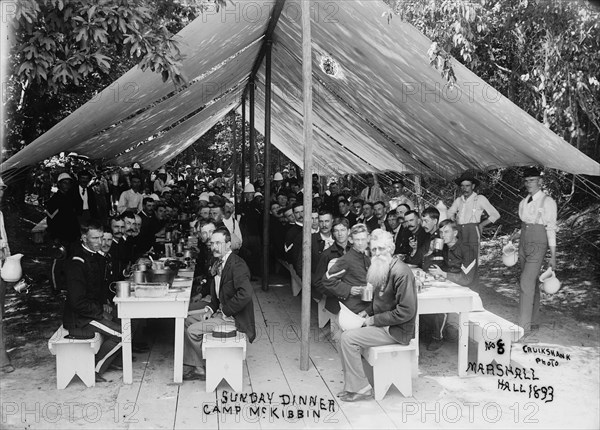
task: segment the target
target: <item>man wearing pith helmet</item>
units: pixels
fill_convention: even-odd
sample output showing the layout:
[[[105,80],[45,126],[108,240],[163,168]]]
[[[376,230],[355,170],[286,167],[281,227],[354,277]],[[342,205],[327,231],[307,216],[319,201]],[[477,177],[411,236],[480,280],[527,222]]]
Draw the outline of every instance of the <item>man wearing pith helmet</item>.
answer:
[[[521,269],[519,299],[519,324],[525,331],[525,335],[539,329],[539,319],[540,293],[537,279],[545,259],[548,248],[550,249],[550,258],[547,265],[556,271],[556,241],[557,219],[557,203],[541,189],[543,181],[541,171],[534,167],[529,167],[524,170],[523,175],[524,184],[528,194],[520,203],[518,211],[522,224],[519,245],[519,261]],[[514,239],[519,235],[515,233],[510,239]]]

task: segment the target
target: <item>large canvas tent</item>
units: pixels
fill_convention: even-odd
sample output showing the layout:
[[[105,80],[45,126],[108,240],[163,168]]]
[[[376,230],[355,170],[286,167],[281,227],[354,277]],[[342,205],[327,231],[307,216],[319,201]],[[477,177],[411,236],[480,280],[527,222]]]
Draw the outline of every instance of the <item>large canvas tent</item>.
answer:
[[[452,177],[465,169],[537,164],[577,174],[600,175],[600,165],[566,142],[519,108],[457,62],[453,63],[457,82],[452,89],[429,63],[427,52],[431,42],[412,26],[398,19],[386,20],[387,5],[378,1],[311,2],[314,100],[314,164],[320,172],[333,173],[392,170]],[[2,171],[32,164],[63,151],[72,151],[113,164],[124,165],[137,161],[150,170],[157,168],[192,144],[228,112],[239,107],[249,80],[253,78],[256,86],[256,129],[264,132],[264,64],[257,63],[271,20],[273,49],[273,82],[271,142],[297,164],[302,165],[302,99],[300,2],[272,0],[258,3],[247,1],[229,3],[226,8],[206,12],[177,34],[185,56],[182,69],[190,84],[179,90],[152,72],[133,68],[95,97],[2,164]],[[258,74],[251,76],[256,63]],[[281,14],[273,14],[280,7]]]

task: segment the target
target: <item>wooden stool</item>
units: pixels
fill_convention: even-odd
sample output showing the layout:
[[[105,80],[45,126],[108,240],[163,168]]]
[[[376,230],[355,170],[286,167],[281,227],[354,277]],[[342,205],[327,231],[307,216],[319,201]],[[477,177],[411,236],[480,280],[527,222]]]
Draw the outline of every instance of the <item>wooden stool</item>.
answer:
[[[64,337],[70,333],[61,325],[48,342],[48,347],[51,353],[56,356],[57,382],[57,389],[65,389],[76,374],[88,388],[95,386],[95,355],[98,351],[102,343],[102,336],[98,333],[91,339],[68,339]]]
[[[238,392],[243,390],[243,362],[246,357],[246,334],[238,332],[235,337],[227,338],[216,338],[211,334],[207,334],[203,335],[202,350],[203,355],[206,360],[206,392],[210,392],[214,391],[223,378],[226,380],[234,391]]]
[[[469,339],[477,344],[477,363],[489,364],[494,360],[498,364],[509,366],[510,362],[512,342],[520,339],[524,333],[523,328],[489,311],[469,312]]]
[[[408,345],[393,344],[374,347],[364,348],[361,354],[372,367],[373,371],[373,384],[375,399],[381,401],[393,383],[401,393],[406,397],[412,397],[412,383],[413,363],[416,359],[417,342],[413,338]]]

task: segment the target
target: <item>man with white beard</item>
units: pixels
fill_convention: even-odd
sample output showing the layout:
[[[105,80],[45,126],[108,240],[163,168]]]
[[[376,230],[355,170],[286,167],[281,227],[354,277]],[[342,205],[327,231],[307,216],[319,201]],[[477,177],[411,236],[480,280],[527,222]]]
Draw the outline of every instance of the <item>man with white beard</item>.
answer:
[[[344,390],[338,395],[343,402],[353,402],[368,399],[373,396],[373,390],[364,373],[361,356],[362,348],[398,343],[406,346],[415,335],[415,323],[417,315],[417,290],[414,277],[409,267],[396,256],[392,256],[395,246],[392,235],[384,230],[376,229],[371,234],[370,246],[371,254],[371,265],[367,273],[367,282],[373,285],[373,301],[366,310],[358,314],[366,318],[363,327],[346,331],[342,334],[340,352],[344,374]]]

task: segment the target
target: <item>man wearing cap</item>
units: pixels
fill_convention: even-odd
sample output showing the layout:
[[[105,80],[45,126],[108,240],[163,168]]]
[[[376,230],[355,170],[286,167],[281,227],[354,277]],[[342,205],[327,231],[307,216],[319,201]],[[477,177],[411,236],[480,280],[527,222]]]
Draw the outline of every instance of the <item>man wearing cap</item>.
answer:
[[[280,172],[276,172],[274,176],[273,181],[271,188],[271,195],[272,197],[278,195],[276,194],[283,190],[283,177],[281,173]]]
[[[524,181],[528,194],[519,204],[519,216],[522,222],[519,244],[519,259],[521,270],[519,304],[519,324],[525,331],[526,335],[539,328],[540,291],[537,280],[549,247],[550,250],[550,258],[547,265],[556,271],[556,241],[557,219],[557,203],[541,189],[543,181],[540,171],[534,167],[527,167],[523,173]],[[520,233],[515,233],[511,239],[517,239]]]
[[[104,229],[98,222],[92,220],[83,224],[81,228],[81,241],[76,247],[66,267],[66,282],[67,298],[65,304],[63,316],[63,327],[69,331],[70,338],[77,339],[89,339],[93,337],[95,332],[103,335],[103,341],[99,350],[96,355],[96,382],[107,382],[101,375],[109,366],[121,347],[121,328],[119,324],[108,319],[104,312],[105,294],[104,284],[106,265],[106,260],[100,253]]]
[[[0,374],[5,373],[10,373],[15,370],[7,353],[4,340],[4,329],[3,325],[4,317],[4,307],[7,284],[4,280],[0,278]],[[0,209],[0,268],[4,263],[5,259],[11,255],[6,232],[3,214]],[[0,201],[1,203],[6,186],[1,177],[0,180]]]
[[[473,254],[476,261],[478,261],[481,235],[484,227],[497,221],[500,217],[499,212],[493,207],[485,196],[477,194],[473,189],[481,183],[472,173],[466,172],[454,181],[461,189],[462,195],[455,200],[447,212],[447,217],[456,222],[459,230],[459,236],[463,245],[470,249]],[[484,211],[488,214],[488,218],[482,221],[482,215]],[[474,283],[473,287],[477,287],[476,283]]]

